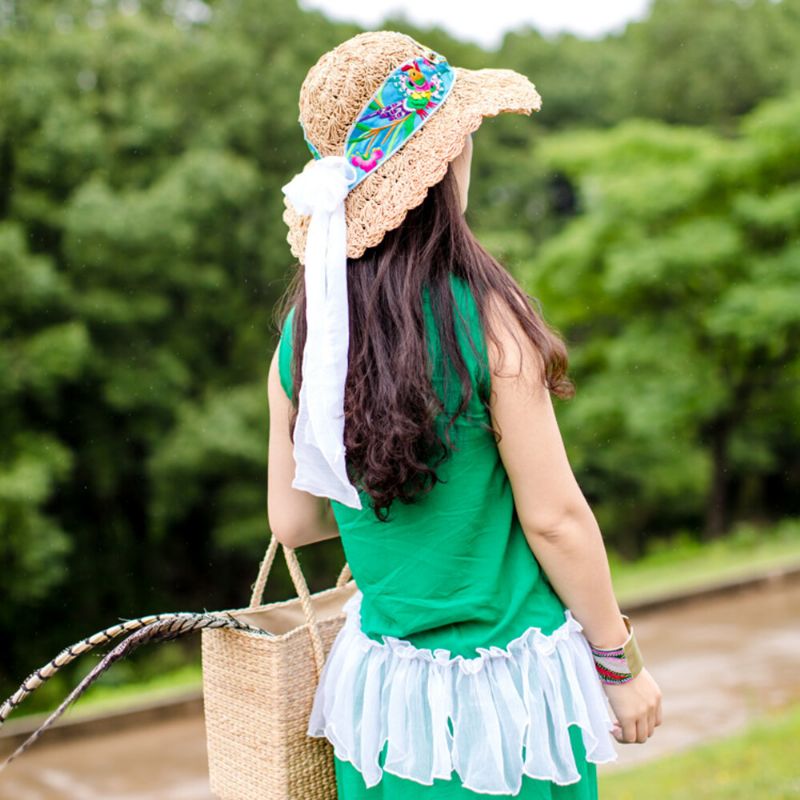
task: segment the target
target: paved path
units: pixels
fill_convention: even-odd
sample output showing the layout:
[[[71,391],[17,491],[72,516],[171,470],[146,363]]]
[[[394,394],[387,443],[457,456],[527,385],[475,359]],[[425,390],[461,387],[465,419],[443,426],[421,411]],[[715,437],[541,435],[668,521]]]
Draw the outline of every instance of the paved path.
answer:
[[[598,766],[598,775],[687,748],[714,737],[727,735],[744,726],[765,709],[800,700],[800,579],[758,586],[732,594],[710,595],[689,603],[631,613],[645,661],[664,692],[663,723],[645,745],[614,743],[620,757],[616,763]],[[49,731],[0,775],[0,800],[213,800],[207,784],[207,765],[202,717],[195,715],[67,741],[46,742]],[[0,744],[0,755],[8,751]]]
[[[744,727],[765,710],[800,701],[800,579],[776,585],[763,584],[732,595],[717,596],[663,610],[631,614],[642,653],[649,670],[662,689],[663,723],[645,744],[615,744],[620,757],[618,761],[598,768],[599,774],[689,748],[713,738],[728,735]]]

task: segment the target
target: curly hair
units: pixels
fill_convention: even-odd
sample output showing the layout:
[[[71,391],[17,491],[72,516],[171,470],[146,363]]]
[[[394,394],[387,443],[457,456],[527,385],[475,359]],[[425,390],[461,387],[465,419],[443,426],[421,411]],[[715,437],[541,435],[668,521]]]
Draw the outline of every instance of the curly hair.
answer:
[[[422,203],[408,212],[401,225],[359,258],[347,260],[350,334],[344,408],[346,463],[351,482],[369,495],[376,519],[386,523],[393,502],[412,503],[440,482],[436,469],[453,451],[449,428],[468,406],[473,387],[454,327],[454,300],[450,283],[450,273],[465,280],[474,296],[484,334],[501,348],[489,321],[488,304],[498,299],[512,313],[542,356],[546,386],[559,398],[573,397],[575,388],[566,373],[568,360],[566,344],[531,305],[530,298],[504,267],[479,244],[464,218],[454,171],[450,168],[442,180],[430,188]],[[278,330],[282,330],[292,309],[296,309],[292,326],[292,409],[290,428],[294,432],[302,374],[302,355],[306,334],[304,272],[300,262],[276,310]],[[430,379],[431,372],[421,297],[427,285],[445,362],[451,364],[461,384],[461,403],[449,416]],[[488,410],[490,397],[479,397]],[[497,441],[499,433],[490,425]]]

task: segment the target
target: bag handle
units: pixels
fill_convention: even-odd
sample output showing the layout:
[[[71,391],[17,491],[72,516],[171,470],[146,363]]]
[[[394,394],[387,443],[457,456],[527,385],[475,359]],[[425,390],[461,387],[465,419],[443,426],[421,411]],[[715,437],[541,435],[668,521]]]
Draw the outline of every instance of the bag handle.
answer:
[[[299,597],[311,638],[313,651],[319,677],[325,662],[325,656],[324,649],[318,626],[318,622],[314,611],[308,586],[299,563],[294,549],[285,545],[281,545],[291,578]],[[254,609],[263,604],[263,596],[267,580],[275,558],[279,542],[273,531],[266,553],[260,565],[256,581],[253,585],[249,608]],[[352,576],[350,571],[349,564],[346,562],[336,581],[336,588],[340,588],[348,582]]]

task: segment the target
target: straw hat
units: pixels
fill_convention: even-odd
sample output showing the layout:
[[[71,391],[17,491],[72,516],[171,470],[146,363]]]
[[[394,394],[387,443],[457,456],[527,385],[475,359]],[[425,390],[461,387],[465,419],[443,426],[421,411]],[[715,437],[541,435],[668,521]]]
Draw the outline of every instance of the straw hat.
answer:
[[[358,258],[369,248],[379,244],[386,232],[400,226],[408,211],[423,202],[429,188],[443,178],[450,162],[463,150],[466,135],[477,129],[484,118],[506,112],[530,115],[541,108],[541,99],[534,86],[524,75],[510,69],[486,68],[475,70],[452,66],[455,79],[451,91],[433,115],[396,152],[349,192],[345,202],[347,230],[347,257]],[[356,117],[392,71],[408,60],[428,56],[432,51],[406,34],[392,31],[369,31],[354,36],[323,55],[309,71],[301,86],[299,102],[299,120],[309,143],[321,156],[342,155],[346,137]],[[289,229],[287,237],[293,255],[303,263],[310,216],[297,213],[288,198],[284,198],[286,209],[282,217]],[[308,169],[316,159],[312,158],[302,169]]]
[[[307,332],[302,357],[302,376],[294,435],[295,474],[291,487],[362,509],[361,496],[348,475],[344,439],[344,395],[349,362],[349,318],[346,258],[358,258],[370,247],[379,244],[386,232],[400,226],[408,211],[423,202],[429,188],[443,178],[451,161],[462,151],[467,135],[479,127],[484,117],[506,112],[531,114],[542,102],[532,82],[510,69],[465,69],[451,66],[443,56],[399,32],[379,31],[358,34],[322,56],[308,73],[301,87],[299,121],[313,158],[282,188],[290,249],[304,266]]]

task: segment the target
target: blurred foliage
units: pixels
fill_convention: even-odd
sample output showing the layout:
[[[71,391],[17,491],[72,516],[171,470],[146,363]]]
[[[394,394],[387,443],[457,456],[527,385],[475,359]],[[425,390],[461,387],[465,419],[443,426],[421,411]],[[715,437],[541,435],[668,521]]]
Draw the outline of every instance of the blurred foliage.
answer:
[[[685,594],[712,585],[745,579],[755,572],[762,574],[800,568],[800,517],[786,517],[773,524],[744,520],[734,523],[726,535],[704,542],[693,528],[680,528],[670,535],[647,540],[646,553],[633,559],[624,558],[615,550],[609,547],[609,560],[616,596],[623,610],[655,598]]]
[[[291,274],[280,188],[309,158],[297,120],[297,96],[303,77],[321,54],[361,30],[282,0],[266,6],[256,0],[0,0],[0,538],[0,695],[63,647],[117,620],[153,612],[245,606],[266,540],[267,369],[278,335],[273,309]],[[476,138],[468,219],[486,246],[525,283],[570,342],[578,397],[558,409],[574,467],[611,544],[634,555],[662,531],[693,526],[719,533],[735,517],[797,513],[797,395],[798,133],[800,15],[797,0],[657,0],[648,18],[595,42],[523,29],[509,34],[495,53],[391,17],[378,27],[406,31],[462,67],[513,67],[532,78],[544,99],[534,119],[507,113],[487,122]],[[341,564],[337,541],[301,553],[313,581],[330,582]],[[270,598],[294,593],[282,567],[270,579]]]
[[[527,264],[525,273],[555,325],[568,338],[579,400],[569,401],[560,414],[573,465],[604,530],[638,532],[634,550],[641,551],[648,536],[697,522],[698,510],[704,514],[702,529],[708,537],[726,532],[733,517],[778,509],[797,512],[798,480],[800,317],[797,288],[800,283],[800,128],[800,91],[784,99],[766,101],[742,119],[740,134],[731,139],[701,128],[681,128],[634,117],[606,131],[565,132],[540,144],[536,156],[551,170],[566,174],[576,187],[579,209]]]

